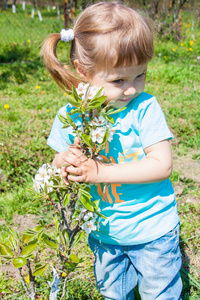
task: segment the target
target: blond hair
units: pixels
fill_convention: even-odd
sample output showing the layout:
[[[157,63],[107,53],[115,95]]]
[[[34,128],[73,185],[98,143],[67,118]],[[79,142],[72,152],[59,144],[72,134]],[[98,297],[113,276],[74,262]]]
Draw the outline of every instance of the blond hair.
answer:
[[[97,71],[106,70],[110,68],[125,67],[133,65],[138,65],[148,63],[152,58],[154,54],[153,37],[153,28],[150,20],[140,14],[136,11],[118,2],[101,2],[90,6],[83,11],[79,16],[73,28],[75,37],[71,44],[70,57],[73,67],[75,60],[78,60],[79,64],[86,72],[88,76],[92,77]],[[77,86],[81,80],[71,71],[69,65],[67,68],[58,61],[56,54],[56,47],[62,36],[59,34],[51,34],[44,43],[41,52],[41,54],[48,69],[55,80],[63,89],[71,89],[72,85]]]

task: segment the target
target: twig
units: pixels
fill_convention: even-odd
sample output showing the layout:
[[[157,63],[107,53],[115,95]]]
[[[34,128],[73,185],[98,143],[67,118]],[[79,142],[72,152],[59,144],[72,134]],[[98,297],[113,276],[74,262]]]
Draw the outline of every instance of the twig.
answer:
[[[66,284],[68,280],[67,281],[68,277],[66,276],[64,280],[64,282],[62,290],[62,294],[60,300],[62,300],[64,298],[66,291]]]
[[[18,269],[20,276],[20,280],[24,288],[27,295],[30,299],[35,300],[35,296],[33,299],[32,295],[33,296],[27,286],[25,282],[21,272],[21,268],[18,268]]]
[[[194,236],[184,240],[180,240],[179,244],[180,243],[182,243],[193,239],[197,237],[200,237],[200,235],[196,235]]]
[[[29,259],[27,259],[27,263],[26,264],[28,268],[29,275],[30,281],[30,287],[31,299],[34,300],[35,298],[35,277],[33,276],[31,268]]]

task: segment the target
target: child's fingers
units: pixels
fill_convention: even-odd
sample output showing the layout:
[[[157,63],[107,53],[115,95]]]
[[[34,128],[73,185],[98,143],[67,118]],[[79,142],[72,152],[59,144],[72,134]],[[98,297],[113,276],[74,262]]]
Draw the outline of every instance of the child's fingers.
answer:
[[[66,170],[68,175],[68,180],[79,182],[85,182],[86,180],[83,170],[81,168],[75,167],[71,165],[67,167],[66,166]]]
[[[68,176],[70,172],[70,175],[73,174],[78,176],[83,175],[83,170],[80,168],[75,167],[71,165],[67,167],[66,170],[68,174]]]
[[[89,159],[84,155],[82,151],[76,148],[71,147],[70,149],[69,147],[69,151],[75,155],[78,160],[80,160],[80,162],[83,162]]]
[[[84,175],[80,176],[70,175],[68,175],[68,179],[71,181],[82,182],[86,182],[85,177]]]
[[[80,138],[79,137],[75,137],[74,141],[74,145],[79,145],[80,143]]]
[[[81,161],[75,156],[69,156],[67,157],[66,158],[66,162],[68,163],[66,167],[66,168],[70,165],[72,165],[76,167],[79,167],[81,163]]]
[[[67,176],[66,167],[62,167],[60,172],[62,176],[62,177],[66,177]]]
[[[66,171],[66,167],[62,167],[64,168],[61,168],[61,172],[60,172],[63,178],[66,185],[69,185],[69,181],[67,180],[68,174]]]

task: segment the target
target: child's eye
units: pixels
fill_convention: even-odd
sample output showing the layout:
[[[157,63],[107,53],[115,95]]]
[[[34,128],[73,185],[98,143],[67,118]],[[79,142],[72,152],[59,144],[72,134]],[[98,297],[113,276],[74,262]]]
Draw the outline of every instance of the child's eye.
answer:
[[[137,78],[140,78],[146,75],[146,72],[143,73],[137,76]]]
[[[116,84],[121,84],[125,81],[122,79],[117,79],[119,80],[114,80],[113,83]]]

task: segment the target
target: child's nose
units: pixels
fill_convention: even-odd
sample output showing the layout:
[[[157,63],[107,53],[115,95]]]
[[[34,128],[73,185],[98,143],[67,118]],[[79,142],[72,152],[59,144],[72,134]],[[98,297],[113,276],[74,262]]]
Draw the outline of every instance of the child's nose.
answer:
[[[134,86],[133,85],[129,86],[124,92],[125,97],[126,96],[133,95],[136,93],[136,90]]]

